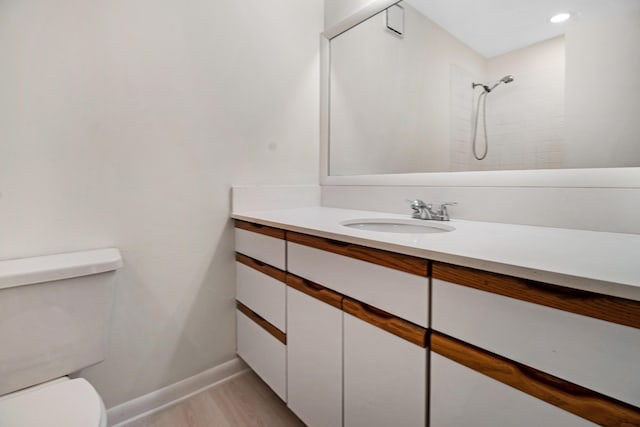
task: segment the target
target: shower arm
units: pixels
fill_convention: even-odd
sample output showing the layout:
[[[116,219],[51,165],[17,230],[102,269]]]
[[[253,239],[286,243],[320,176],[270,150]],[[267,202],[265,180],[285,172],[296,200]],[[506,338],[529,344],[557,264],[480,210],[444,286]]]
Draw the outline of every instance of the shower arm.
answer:
[[[506,75],[495,83],[492,87],[488,87],[487,85],[479,83],[472,83],[472,89],[474,89],[479,86],[484,88],[485,93],[489,93],[499,85],[503,83],[507,84],[513,82],[515,78],[511,75]]]
[[[481,83],[472,83],[472,89],[474,89],[477,87],[482,87],[486,93],[492,92],[490,91],[493,89],[488,87],[488,86]]]

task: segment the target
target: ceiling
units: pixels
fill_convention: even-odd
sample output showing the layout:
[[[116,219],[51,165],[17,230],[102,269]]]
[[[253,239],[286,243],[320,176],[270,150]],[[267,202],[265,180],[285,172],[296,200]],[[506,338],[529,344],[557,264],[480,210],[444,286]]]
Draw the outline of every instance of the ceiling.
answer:
[[[640,11],[640,0],[405,0],[457,38],[484,56],[489,58],[563,34],[572,23],[582,20],[590,20],[597,16],[626,14],[633,11]],[[565,23],[553,24],[548,21],[550,17],[561,12],[570,12],[574,17]]]

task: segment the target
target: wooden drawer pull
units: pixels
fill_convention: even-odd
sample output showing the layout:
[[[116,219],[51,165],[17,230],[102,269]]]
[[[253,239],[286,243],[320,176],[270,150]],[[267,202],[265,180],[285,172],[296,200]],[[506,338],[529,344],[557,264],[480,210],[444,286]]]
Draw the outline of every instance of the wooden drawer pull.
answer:
[[[607,426],[640,426],[640,409],[572,383],[505,358],[435,331],[431,331],[430,346],[432,351],[482,374],[515,388],[536,398],[600,425]]]
[[[263,225],[239,220],[235,220],[235,227],[241,229],[268,236],[280,239],[285,239],[285,234],[284,230],[279,229],[268,226]]]
[[[351,243],[338,241],[336,240],[328,239],[324,239],[327,243],[333,246],[342,247],[348,247],[350,244]]]
[[[370,315],[378,317],[385,320],[393,319],[394,317],[393,315],[384,311],[363,303],[356,303],[360,305],[361,309],[369,313]]]
[[[342,309],[342,304],[343,296],[338,293],[320,285],[289,273],[286,274],[286,282],[288,286],[334,307],[338,309]]]
[[[286,238],[288,242],[294,243],[352,258],[389,268],[425,277],[427,276],[428,268],[428,261],[412,256],[367,247],[351,243],[334,240],[329,238],[312,236],[294,232],[287,232]]]
[[[427,330],[421,327],[379,309],[345,297],[342,306],[345,312],[352,315],[357,318],[386,331],[408,341],[421,347],[426,348],[427,344]]]
[[[238,310],[244,314],[262,328],[283,344],[287,345],[286,344],[286,334],[270,323],[262,317],[246,306],[240,302],[236,300],[236,306]]]
[[[432,277],[436,279],[496,294],[577,314],[586,316],[640,329],[640,301],[631,300],[582,290],[553,285],[515,277],[437,262],[433,262],[432,267]]]
[[[259,260],[255,259],[251,260],[257,265],[261,267],[263,267],[267,265],[267,264]]]
[[[256,259],[247,256],[236,252],[236,261],[249,267],[273,278],[279,281],[284,283],[286,279],[286,274],[285,272]]]
[[[305,279],[303,279],[302,282],[303,286],[304,286],[310,290],[312,291],[319,292],[325,289],[327,289],[320,285],[319,285]]]

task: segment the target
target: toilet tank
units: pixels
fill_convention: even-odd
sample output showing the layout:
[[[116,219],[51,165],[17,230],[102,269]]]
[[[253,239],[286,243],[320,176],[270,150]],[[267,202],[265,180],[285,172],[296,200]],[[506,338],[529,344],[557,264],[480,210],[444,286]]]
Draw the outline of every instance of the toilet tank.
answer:
[[[66,375],[102,361],[105,356],[111,307],[116,276],[115,271],[123,265],[119,249],[108,248],[70,253],[0,261],[0,395]]]

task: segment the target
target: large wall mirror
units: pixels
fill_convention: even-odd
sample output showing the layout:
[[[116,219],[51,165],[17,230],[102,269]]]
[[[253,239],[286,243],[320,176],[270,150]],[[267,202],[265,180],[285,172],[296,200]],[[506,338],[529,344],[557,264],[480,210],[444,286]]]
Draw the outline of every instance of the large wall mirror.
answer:
[[[404,0],[397,3],[381,0],[325,33],[324,65],[325,83],[324,103],[325,177],[345,177],[487,171],[553,171],[574,170],[572,178],[591,170],[592,176],[605,177],[603,169],[637,179],[640,162],[640,0]]]

